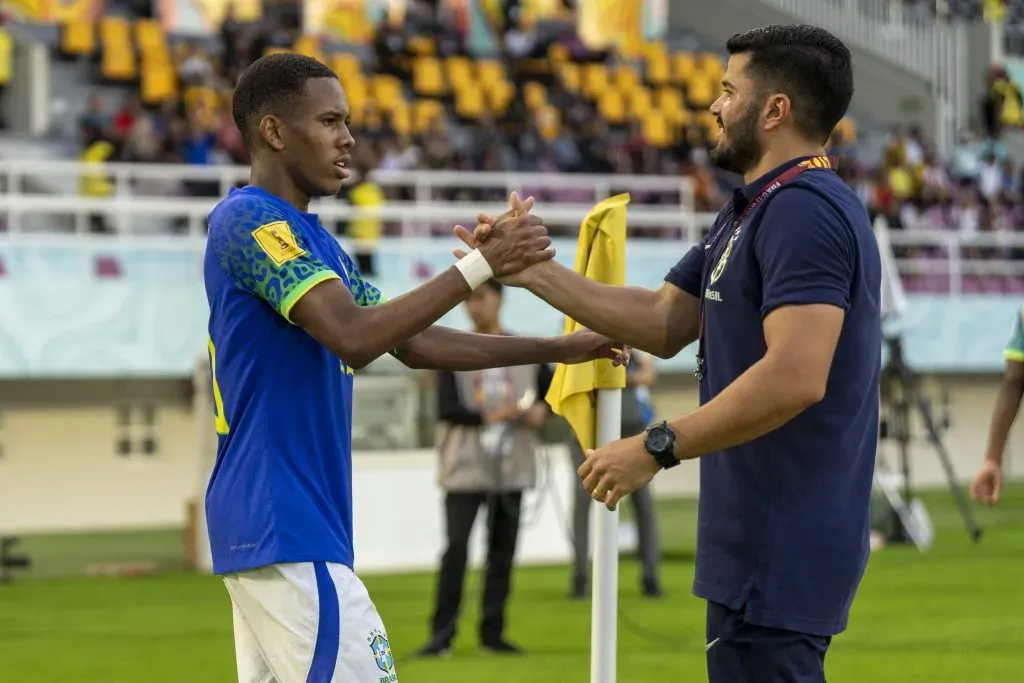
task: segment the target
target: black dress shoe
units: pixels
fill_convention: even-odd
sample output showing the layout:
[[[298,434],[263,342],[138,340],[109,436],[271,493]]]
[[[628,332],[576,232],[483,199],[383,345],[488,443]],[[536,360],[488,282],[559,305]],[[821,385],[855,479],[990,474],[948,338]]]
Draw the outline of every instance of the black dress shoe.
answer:
[[[652,598],[660,598],[664,597],[664,593],[658,581],[652,578],[644,578],[642,582],[642,592],[645,597]]]
[[[487,652],[499,654],[514,654],[516,655],[523,654],[523,650],[517,646],[503,639],[485,640],[481,645],[482,649]]]
[[[450,644],[437,640],[432,640],[417,651],[415,656],[420,658],[435,657],[446,657],[450,655],[451,649]]]
[[[570,599],[579,600],[587,598],[588,592],[588,582],[586,577],[578,576],[573,578],[570,594]]]

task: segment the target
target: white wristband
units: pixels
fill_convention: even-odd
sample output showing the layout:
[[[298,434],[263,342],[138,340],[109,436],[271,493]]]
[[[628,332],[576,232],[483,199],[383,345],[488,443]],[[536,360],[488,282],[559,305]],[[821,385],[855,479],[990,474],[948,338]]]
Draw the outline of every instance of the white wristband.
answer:
[[[494,277],[494,272],[479,249],[475,249],[464,257],[458,260],[455,265],[462,275],[473,291],[481,285]]]

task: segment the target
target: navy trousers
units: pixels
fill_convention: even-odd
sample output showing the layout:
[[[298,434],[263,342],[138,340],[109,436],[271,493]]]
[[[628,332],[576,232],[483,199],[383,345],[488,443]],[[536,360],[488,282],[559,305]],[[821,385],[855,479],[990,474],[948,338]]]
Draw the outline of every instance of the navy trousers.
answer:
[[[754,625],[746,621],[743,614],[716,603],[708,602],[707,613],[707,664],[709,683],[825,683],[824,659],[832,638]]]

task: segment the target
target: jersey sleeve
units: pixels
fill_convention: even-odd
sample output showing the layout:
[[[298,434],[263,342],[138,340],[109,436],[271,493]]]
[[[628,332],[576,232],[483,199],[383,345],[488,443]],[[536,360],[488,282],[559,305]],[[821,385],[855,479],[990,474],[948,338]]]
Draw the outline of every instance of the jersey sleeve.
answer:
[[[708,237],[706,235],[699,243],[686,252],[680,260],[669,272],[665,277],[665,281],[690,294],[699,298],[701,294],[702,274]]]
[[[779,192],[764,209],[765,213],[754,239],[754,251],[762,274],[762,318],[784,305],[830,304],[848,311],[855,268],[856,250],[851,230],[835,208],[825,199],[813,191],[794,186]]]
[[[238,286],[264,300],[291,323],[290,312],[297,302],[316,285],[329,279],[340,279],[338,274],[311,254],[298,231],[270,207],[263,210],[233,211],[211,226],[209,238],[211,247],[221,266]]]
[[[1004,359],[1020,362],[1024,362],[1024,320],[1022,320],[1022,313],[1024,313],[1024,306],[1017,311],[1010,339],[1004,351]]]
[[[364,278],[354,260],[339,246],[340,255],[349,276],[350,290],[358,306],[374,306],[387,300],[380,289]]]

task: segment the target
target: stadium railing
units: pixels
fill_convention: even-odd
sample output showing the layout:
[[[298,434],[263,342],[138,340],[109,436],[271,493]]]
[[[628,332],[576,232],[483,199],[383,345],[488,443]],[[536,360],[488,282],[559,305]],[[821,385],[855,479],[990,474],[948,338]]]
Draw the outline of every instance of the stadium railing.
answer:
[[[220,195],[247,180],[249,169],[244,166],[200,166],[157,164],[89,164],[77,162],[0,161],[0,186],[6,187],[6,193],[0,193],[0,225],[6,224],[7,241],[58,233],[103,239],[90,233],[90,216],[101,215],[109,219],[108,226],[118,238],[205,239],[205,219],[218,198],[174,196],[165,183],[216,182]],[[714,221],[714,213],[693,211],[693,187],[688,179],[674,176],[648,176],[437,171],[377,171],[372,176],[381,186],[405,188],[411,200],[389,200],[380,207],[366,208],[331,199],[318,200],[313,207],[325,223],[369,217],[412,227],[402,233],[409,237],[430,237],[417,228],[432,222],[444,227],[444,239],[448,239],[451,225],[472,221],[479,211],[498,214],[506,209],[502,201],[448,201],[437,198],[438,192],[462,189],[491,190],[500,197],[513,190],[540,193],[540,211],[549,226],[575,231],[595,202],[616,192],[635,193],[629,212],[629,228],[670,228],[676,231],[670,241],[695,244]],[[979,290],[1024,293],[1024,234],[1006,231],[963,233],[916,224],[909,229],[891,231],[890,239],[897,252],[897,267],[904,278],[931,278],[926,290],[954,294]],[[111,194],[101,197],[72,194],[29,194],[22,191],[22,178],[43,175],[77,179],[108,176]],[[642,203],[652,193],[673,199],[668,203]],[[179,227],[176,234],[160,228],[177,223],[187,222],[187,233]],[[409,240],[409,249],[423,250],[422,239]],[[388,252],[401,246],[401,241],[386,239]],[[977,283],[976,278],[1002,278],[1001,283]]]
[[[90,216],[97,214],[112,218],[109,228],[120,235],[162,233],[158,219],[186,219],[189,235],[205,235],[204,220],[218,199],[176,195],[185,183],[217,184],[217,197],[248,181],[248,166],[212,166],[132,163],[91,164],[82,162],[0,161],[0,186],[6,187],[6,194],[0,194],[0,214],[7,218],[8,233],[69,231],[89,233]],[[507,207],[503,202],[447,201],[437,198],[439,191],[468,190],[491,190],[503,197],[515,189],[526,194],[537,193],[549,226],[576,228],[596,202],[622,191],[635,194],[630,209],[631,228],[671,228],[682,231],[683,238],[695,243],[714,220],[714,214],[694,212],[692,182],[682,176],[647,176],[444,171],[375,171],[370,177],[382,187],[405,188],[412,200],[390,200],[378,207],[359,207],[327,198],[315,201],[315,210],[325,222],[369,218],[403,223],[403,234],[423,234],[417,227],[429,222],[454,223],[472,220],[478,212],[501,213]],[[24,194],[23,179],[42,176],[59,181],[58,186],[78,188],[78,182],[106,179],[107,187],[105,196],[74,194]],[[55,224],[52,216],[72,216],[72,223],[66,226]],[[643,197],[658,194],[659,203],[645,205]],[[44,217],[42,221],[25,221],[31,216]]]

